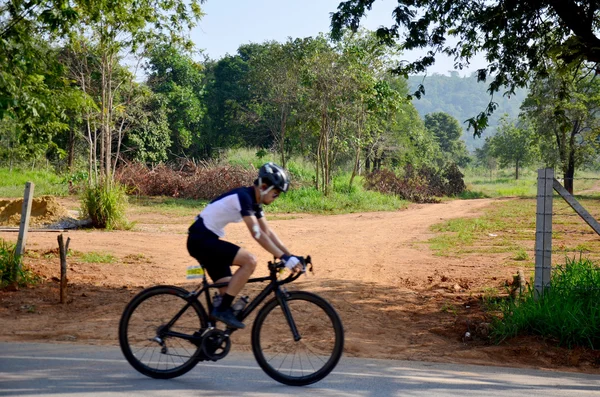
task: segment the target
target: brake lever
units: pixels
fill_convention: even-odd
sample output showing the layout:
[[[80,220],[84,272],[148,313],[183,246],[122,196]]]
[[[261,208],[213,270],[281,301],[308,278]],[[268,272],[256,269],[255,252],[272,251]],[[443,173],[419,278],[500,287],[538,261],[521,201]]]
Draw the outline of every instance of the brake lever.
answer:
[[[304,264],[305,269],[309,271],[314,275],[313,265],[311,259],[310,255],[305,258],[305,264]]]

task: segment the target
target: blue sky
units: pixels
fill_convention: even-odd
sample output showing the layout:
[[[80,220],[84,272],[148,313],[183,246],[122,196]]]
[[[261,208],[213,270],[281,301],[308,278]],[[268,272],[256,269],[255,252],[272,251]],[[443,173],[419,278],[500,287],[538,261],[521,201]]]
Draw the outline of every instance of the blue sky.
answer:
[[[261,43],[268,40],[284,41],[288,38],[315,36],[320,32],[329,32],[330,14],[336,10],[340,0],[209,0],[201,6],[206,14],[190,35],[198,48],[203,49],[205,54],[214,59],[219,59],[228,53],[234,55],[241,44],[254,43]],[[397,0],[376,0],[372,9],[362,21],[362,26],[374,30],[383,25],[389,26],[393,23],[392,12]],[[439,57],[429,73],[440,73],[444,74],[453,69],[453,60]],[[473,61],[473,67],[467,71],[460,71],[461,76],[484,65],[483,57],[479,57]],[[410,60],[414,59],[421,53],[405,53],[403,58]]]

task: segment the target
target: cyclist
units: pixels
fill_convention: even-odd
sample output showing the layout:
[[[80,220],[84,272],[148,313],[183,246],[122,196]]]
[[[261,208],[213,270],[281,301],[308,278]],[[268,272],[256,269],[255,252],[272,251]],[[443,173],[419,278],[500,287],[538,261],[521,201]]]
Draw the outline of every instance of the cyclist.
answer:
[[[234,298],[242,289],[254,271],[257,263],[256,257],[247,250],[227,241],[220,239],[225,236],[224,228],[228,223],[244,221],[253,238],[267,251],[284,262],[285,266],[293,271],[303,271],[304,259],[300,256],[292,255],[282,242],[270,228],[263,213],[262,205],[269,205],[282,193],[288,192],[289,179],[284,169],[274,163],[270,162],[261,166],[253,186],[236,188],[214,199],[203,209],[189,229],[188,233],[187,248],[191,256],[197,259],[206,270],[214,283],[230,281],[228,285],[220,290],[222,298],[220,305],[212,310],[211,316],[233,328],[245,328],[244,324],[236,318],[231,308]],[[239,266],[233,276],[230,266]]]

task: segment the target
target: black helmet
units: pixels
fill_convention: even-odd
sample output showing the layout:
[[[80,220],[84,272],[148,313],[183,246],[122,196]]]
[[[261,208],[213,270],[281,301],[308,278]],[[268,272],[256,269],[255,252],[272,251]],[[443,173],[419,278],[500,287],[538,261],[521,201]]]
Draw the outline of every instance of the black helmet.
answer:
[[[260,167],[258,175],[258,186],[262,183],[266,183],[268,185],[278,189],[282,192],[287,192],[289,185],[289,179],[286,172],[283,168],[271,162],[269,162]]]

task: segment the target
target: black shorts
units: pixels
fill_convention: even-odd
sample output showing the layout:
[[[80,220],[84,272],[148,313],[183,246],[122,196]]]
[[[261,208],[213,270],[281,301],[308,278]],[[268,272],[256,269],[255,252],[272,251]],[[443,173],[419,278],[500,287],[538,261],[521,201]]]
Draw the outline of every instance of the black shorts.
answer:
[[[215,235],[211,233],[213,235],[203,234],[188,234],[187,249],[191,256],[198,260],[213,281],[214,282],[222,278],[232,276],[231,266],[236,255],[240,248],[239,246],[220,239]]]

